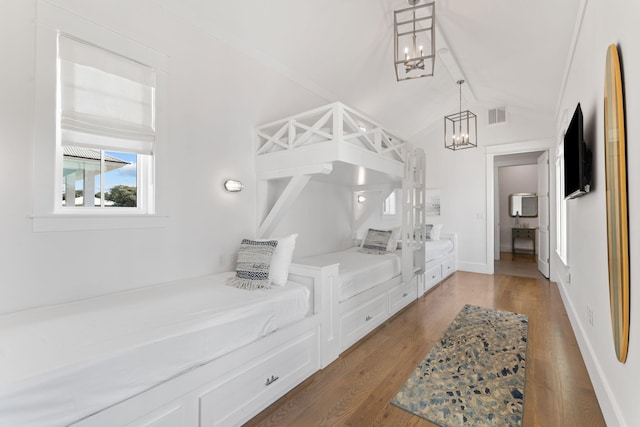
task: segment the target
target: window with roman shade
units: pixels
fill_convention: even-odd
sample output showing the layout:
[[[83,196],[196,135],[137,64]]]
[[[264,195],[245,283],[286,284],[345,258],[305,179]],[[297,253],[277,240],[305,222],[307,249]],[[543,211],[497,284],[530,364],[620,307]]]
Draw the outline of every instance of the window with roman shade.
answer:
[[[154,228],[166,226],[167,217],[159,213],[163,210],[158,193],[163,191],[162,177],[158,183],[156,171],[167,171],[167,87],[169,58],[158,46],[87,20],[46,0],[37,0],[35,46],[34,171],[33,200],[33,231],[38,232]]]
[[[138,185],[146,180],[139,180],[139,163],[153,154],[155,135],[155,74],[153,68],[105,49],[65,35],[60,35],[58,40],[59,138],[62,149],[62,205],[65,209],[70,207],[99,208],[125,207],[139,209],[138,194],[146,190]]]

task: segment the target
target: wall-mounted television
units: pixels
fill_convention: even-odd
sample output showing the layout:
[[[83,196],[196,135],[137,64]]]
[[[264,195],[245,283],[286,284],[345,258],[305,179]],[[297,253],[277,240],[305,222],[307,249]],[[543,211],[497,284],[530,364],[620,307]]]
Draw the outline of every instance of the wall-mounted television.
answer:
[[[584,140],[583,133],[583,116],[579,102],[564,136],[564,192],[565,199],[570,199],[584,195],[590,191],[591,183],[591,153],[588,149]]]

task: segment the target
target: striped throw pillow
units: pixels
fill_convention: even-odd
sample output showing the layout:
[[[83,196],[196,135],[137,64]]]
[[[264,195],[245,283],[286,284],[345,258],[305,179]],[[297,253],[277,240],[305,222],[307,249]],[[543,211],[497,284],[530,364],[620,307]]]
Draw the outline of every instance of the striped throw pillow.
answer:
[[[238,252],[236,275],[228,279],[227,284],[238,288],[247,289],[267,289],[271,287],[269,275],[270,265],[273,254],[278,244],[278,240],[259,241],[243,239]]]
[[[383,230],[369,229],[366,237],[361,247],[360,251],[366,253],[379,254],[383,254],[387,252],[387,247],[392,235],[392,230]]]

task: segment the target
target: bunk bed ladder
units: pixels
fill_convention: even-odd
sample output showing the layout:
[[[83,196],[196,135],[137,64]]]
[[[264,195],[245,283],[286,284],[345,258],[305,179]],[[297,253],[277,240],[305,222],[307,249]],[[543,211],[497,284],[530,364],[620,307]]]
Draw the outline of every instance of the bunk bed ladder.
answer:
[[[402,261],[403,281],[407,282],[413,278],[414,274],[423,275],[425,265],[425,155],[423,149],[416,149],[409,152],[407,157],[405,175],[403,182],[403,213],[402,236],[403,252]]]

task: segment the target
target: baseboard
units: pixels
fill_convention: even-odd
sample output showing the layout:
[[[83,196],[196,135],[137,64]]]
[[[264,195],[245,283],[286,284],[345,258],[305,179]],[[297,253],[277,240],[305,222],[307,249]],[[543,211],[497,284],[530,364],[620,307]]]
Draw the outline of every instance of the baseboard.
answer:
[[[458,261],[456,264],[456,270],[461,271],[477,273],[486,274],[491,274],[486,263],[478,263],[462,262]]]
[[[607,425],[617,425],[623,427],[627,426],[621,413],[620,408],[614,397],[610,386],[605,376],[582,324],[576,310],[567,294],[565,284],[559,276],[558,286],[565,309],[567,313],[575,336],[597,397],[599,404]]]

